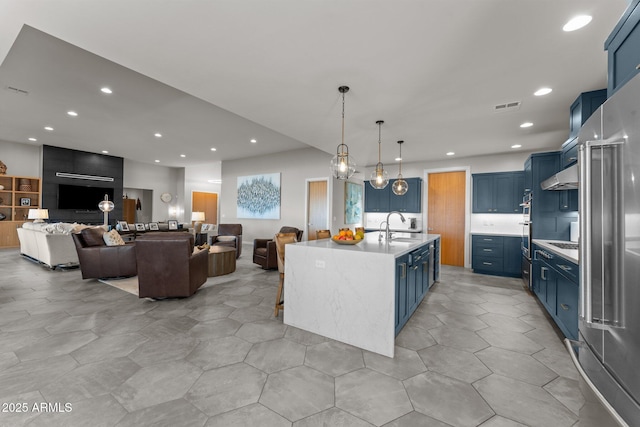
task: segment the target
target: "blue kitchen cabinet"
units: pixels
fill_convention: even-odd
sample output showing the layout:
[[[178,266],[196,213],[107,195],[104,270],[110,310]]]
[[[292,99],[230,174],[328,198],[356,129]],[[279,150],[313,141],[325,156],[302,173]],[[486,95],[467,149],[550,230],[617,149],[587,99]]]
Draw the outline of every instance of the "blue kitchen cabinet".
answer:
[[[577,137],[567,141],[562,145],[561,164],[562,170],[572,165],[577,163],[578,151],[578,139]]]
[[[520,171],[514,172],[505,172],[493,173],[473,174],[473,194],[472,213],[519,213],[523,211],[520,205],[524,192],[524,173]]]
[[[524,162],[524,194],[530,194],[533,190],[533,183],[532,162],[532,158],[530,157]]]
[[[389,180],[389,184],[383,189],[375,189],[370,185],[369,181],[364,181],[365,189],[364,200],[365,212],[387,212],[396,211],[410,213],[420,213],[422,206],[422,182],[421,178],[405,178],[408,184],[408,189],[407,193],[401,196],[395,195],[392,191],[392,184],[397,180],[393,179]]]
[[[543,249],[544,255],[540,255],[540,249],[539,245],[534,245],[533,272],[532,270],[533,282],[532,287],[535,294],[565,336],[571,339],[577,339],[578,329],[579,276],[577,265],[561,256],[550,252]]]
[[[503,276],[518,277],[521,275],[521,237],[493,235],[480,235],[474,234],[472,237],[472,267],[475,273]]]
[[[420,213],[422,206],[421,202],[422,200],[422,178],[404,178],[408,185],[408,192],[401,196],[397,195],[390,190],[390,211],[395,211],[413,213]],[[391,189],[392,185],[397,180],[391,179],[387,188]]]
[[[390,185],[383,189],[375,189],[370,185],[369,181],[365,181],[364,184],[365,188],[364,197],[365,212],[390,212],[390,193],[391,195]]]
[[[440,268],[440,238],[437,238],[433,243],[433,251],[434,249],[433,259],[434,265],[430,267],[433,271],[433,278],[428,279],[434,281],[429,283],[429,287],[435,282],[439,281]]]
[[[410,267],[408,263],[409,254],[396,258],[396,290],[395,313],[395,334],[397,335],[408,319],[408,270]]]
[[[581,93],[573,103],[570,108],[570,132],[569,137],[572,138],[576,137],[581,127],[592,114],[607,98],[607,89],[598,90]]]
[[[633,0],[630,4],[613,30],[605,42],[604,48],[607,52],[608,58],[608,82],[607,93],[609,97],[622,86],[639,72],[640,56],[640,0]]]

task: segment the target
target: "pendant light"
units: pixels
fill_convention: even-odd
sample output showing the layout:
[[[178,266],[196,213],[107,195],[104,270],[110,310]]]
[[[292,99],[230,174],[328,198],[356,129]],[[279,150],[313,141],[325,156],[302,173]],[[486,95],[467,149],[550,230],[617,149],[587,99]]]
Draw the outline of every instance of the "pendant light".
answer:
[[[375,122],[379,127],[378,155],[378,162],[376,165],[375,170],[371,172],[370,179],[370,183],[373,188],[378,189],[384,189],[388,184],[388,172],[384,170],[383,162],[382,164],[381,159],[381,125],[385,122],[381,120]]]
[[[344,142],[344,115],[345,93],[349,91],[349,87],[345,86],[340,86],[338,89],[342,96],[342,142],[338,146],[336,155],[331,159],[330,168],[334,177],[340,180],[345,180],[351,177],[355,173],[356,165],[354,159],[349,155],[348,146]]]
[[[394,182],[392,186],[392,190],[394,194],[401,196],[405,194],[408,190],[408,183],[403,179],[402,172],[402,145],[405,141],[398,141],[400,148],[400,155],[399,157],[400,161],[398,177]]]

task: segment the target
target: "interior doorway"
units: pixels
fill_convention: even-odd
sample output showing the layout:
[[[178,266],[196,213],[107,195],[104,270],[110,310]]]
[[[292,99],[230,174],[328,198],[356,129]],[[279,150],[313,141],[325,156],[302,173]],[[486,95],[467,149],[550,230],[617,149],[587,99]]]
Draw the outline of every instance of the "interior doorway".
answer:
[[[466,206],[467,192],[467,171],[463,170],[442,172],[426,172],[426,179],[428,183],[427,198],[428,207],[427,212],[427,229],[429,233],[441,234],[441,264],[465,267]]]
[[[205,219],[202,223],[214,224],[218,224],[218,193],[213,193],[193,191],[192,194],[192,212],[205,212]]]
[[[329,229],[329,203],[328,178],[319,178],[317,179],[307,179],[307,204],[306,208],[307,212],[306,231],[307,240],[316,240],[316,230]]]

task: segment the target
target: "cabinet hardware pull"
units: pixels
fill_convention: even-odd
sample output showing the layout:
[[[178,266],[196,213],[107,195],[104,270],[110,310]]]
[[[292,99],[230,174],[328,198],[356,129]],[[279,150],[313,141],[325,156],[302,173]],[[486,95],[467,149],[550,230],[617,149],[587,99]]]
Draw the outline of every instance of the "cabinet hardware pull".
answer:
[[[401,265],[402,267],[402,271],[401,278],[405,278],[406,276],[406,265],[407,267],[406,263],[402,263]]]
[[[564,304],[560,304],[561,308],[566,311],[567,311],[571,308],[568,305]]]
[[[488,252],[493,252],[493,250],[491,249],[483,249],[483,251]]]
[[[483,262],[483,265],[492,265],[492,263],[488,262]]]
[[[639,63],[636,67],[637,70],[640,70],[640,65]]]
[[[559,264],[558,267],[560,268],[564,271],[570,271],[573,269],[570,266],[564,265]]]
[[[547,280],[546,273],[549,270],[545,267],[541,267],[541,279],[543,280]]]
[[[482,239],[485,241],[493,241],[493,239],[487,238]]]
[[[576,161],[577,159],[577,157],[572,157],[568,158],[568,161]]]

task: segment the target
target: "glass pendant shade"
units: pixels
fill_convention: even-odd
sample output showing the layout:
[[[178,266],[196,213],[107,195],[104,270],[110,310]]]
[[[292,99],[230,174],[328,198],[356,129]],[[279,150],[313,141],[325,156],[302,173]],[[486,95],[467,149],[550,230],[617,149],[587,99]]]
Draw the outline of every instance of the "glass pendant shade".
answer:
[[[400,148],[400,157],[399,155],[400,160],[399,171],[397,179],[393,182],[392,189],[393,193],[399,196],[406,194],[408,190],[408,183],[403,179],[402,172],[402,145],[405,141],[398,141]]]
[[[338,145],[336,154],[332,159],[330,163],[330,167],[333,177],[340,180],[345,180],[351,177],[355,172],[356,168],[356,164],[353,158],[349,154],[348,147],[344,142],[344,126],[345,124],[344,115],[345,93],[349,91],[349,87],[345,86],[340,86],[338,89],[342,96],[342,142]]]
[[[349,155],[348,148],[345,144],[339,144],[336,155],[332,158],[330,166],[332,173],[334,177],[340,180],[345,180],[351,177],[355,172],[356,166],[355,162],[351,156]]]
[[[370,179],[370,184],[373,188],[378,189],[384,189],[388,184],[389,179],[388,177],[388,173],[383,167],[382,163],[378,163],[375,170],[371,172]]]
[[[108,196],[106,195],[105,194],[105,199],[100,202],[98,206],[101,211],[104,212],[111,212],[114,208],[114,204],[113,202],[108,200]]]
[[[369,182],[371,186],[375,189],[384,189],[388,184],[388,172],[384,170],[383,162],[382,164],[381,159],[381,125],[385,122],[379,119],[376,123],[379,127],[378,155],[378,162],[374,171],[371,173]]]

